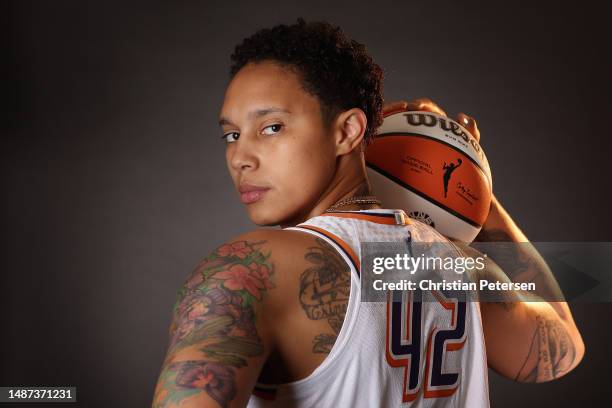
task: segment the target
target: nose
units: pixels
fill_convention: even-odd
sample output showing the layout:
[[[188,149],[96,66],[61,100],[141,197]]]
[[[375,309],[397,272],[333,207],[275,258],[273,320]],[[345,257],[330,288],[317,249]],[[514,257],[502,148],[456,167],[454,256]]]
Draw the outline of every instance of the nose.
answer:
[[[255,147],[251,140],[246,135],[242,135],[236,142],[232,143],[228,150],[228,162],[231,168],[236,171],[255,170],[257,167],[259,162],[257,157]]]

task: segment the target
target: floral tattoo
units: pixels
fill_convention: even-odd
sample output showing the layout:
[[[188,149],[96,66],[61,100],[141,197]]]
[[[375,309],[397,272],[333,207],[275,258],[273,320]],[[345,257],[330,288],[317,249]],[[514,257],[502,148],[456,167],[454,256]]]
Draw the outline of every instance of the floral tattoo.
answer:
[[[170,345],[159,379],[153,403],[153,407],[166,407],[177,406],[185,399],[204,392],[224,407],[236,396],[236,369],[247,366],[247,358],[263,355],[263,345],[256,329],[254,307],[266,291],[275,287],[270,280],[274,270],[268,255],[259,250],[265,242],[236,241],[219,247],[199,263],[187,279],[178,294],[178,298],[173,310],[173,319],[170,329]],[[183,352],[190,355],[190,360],[180,356]],[[192,358],[194,349],[200,358]]]

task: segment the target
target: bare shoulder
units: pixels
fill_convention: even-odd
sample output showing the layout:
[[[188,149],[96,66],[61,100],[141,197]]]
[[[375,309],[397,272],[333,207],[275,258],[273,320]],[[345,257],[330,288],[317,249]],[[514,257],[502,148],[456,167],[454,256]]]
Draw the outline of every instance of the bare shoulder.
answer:
[[[280,320],[293,321],[288,317],[299,312],[300,273],[316,243],[314,238],[306,234],[293,231],[256,230],[238,236],[219,245],[203,258],[188,275],[179,291],[170,328],[170,343],[156,389],[154,407],[207,406],[214,401],[223,407],[232,402],[244,406],[265,362],[279,345],[278,329]]]
[[[327,243],[319,238],[303,232],[280,230],[255,230],[238,236],[219,245],[200,261],[186,279],[178,294],[170,329],[170,342],[156,389],[154,400],[154,407],[195,406],[208,406],[214,402],[222,406],[234,404],[244,407],[258,377],[269,375],[263,368],[267,360],[282,361],[285,368],[279,379],[301,377],[311,372],[331,349],[341,328],[350,290],[350,270],[339,254]],[[279,369],[272,372],[278,376]]]
[[[257,229],[245,233],[233,238],[232,242],[240,241],[251,242],[259,242],[270,250],[275,250],[273,255],[275,259],[282,261],[286,258],[290,258],[297,253],[301,252],[314,242],[316,242],[315,236],[301,231],[277,229]]]
[[[304,272],[318,266],[330,270],[329,265],[333,265],[335,269],[345,271],[349,269],[331,246],[319,238],[304,232],[285,230],[259,229],[241,234],[219,245],[201,260],[187,277],[180,291],[174,312],[176,318],[185,313],[179,309],[187,303],[183,299],[191,294],[214,289],[221,289],[225,292],[239,293],[257,315],[266,316],[258,321],[264,326],[268,319],[273,320],[276,314],[290,311],[292,306],[300,305],[296,300],[296,295],[305,278]],[[266,308],[266,313],[262,313],[262,308]],[[171,334],[176,328],[171,326]]]
[[[219,256],[214,258],[229,257],[242,265],[239,269],[247,276],[247,271],[244,267],[248,268],[247,288],[270,312],[277,308],[281,311],[286,309],[290,302],[295,304],[295,295],[304,279],[304,272],[318,266],[323,267],[332,263],[336,268],[344,271],[349,269],[334,249],[325,241],[311,234],[298,231],[286,230],[258,229],[237,236],[216,248],[212,253]]]
[[[289,230],[285,230],[259,229],[248,232],[235,237],[217,248],[217,251],[221,250],[222,253],[236,251],[236,255],[242,256],[246,259],[248,254],[256,254],[259,256],[264,256],[276,270],[282,270],[284,275],[292,270],[302,270],[301,266],[308,264],[308,254],[312,253],[313,248],[323,247],[327,250],[334,251],[328,243],[311,234],[299,231]]]
[[[270,331],[274,333],[276,351],[279,356],[273,356],[274,361],[283,360],[282,367],[288,367],[293,376],[277,377],[278,369],[268,378],[269,382],[280,382],[293,381],[305,377],[314,370],[331,350],[343,325],[350,295],[351,281],[351,272],[350,267],[341,254],[326,241],[317,236],[301,231],[277,230],[279,231],[259,231],[247,235],[246,241],[266,241],[276,273],[274,279],[275,289],[270,292],[269,301],[265,303],[266,315],[270,320]]]

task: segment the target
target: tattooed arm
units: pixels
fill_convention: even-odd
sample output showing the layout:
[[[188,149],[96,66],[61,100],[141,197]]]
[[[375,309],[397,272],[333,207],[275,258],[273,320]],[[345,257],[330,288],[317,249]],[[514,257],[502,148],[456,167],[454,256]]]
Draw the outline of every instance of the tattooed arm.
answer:
[[[245,406],[258,375],[271,348],[271,342],[261,310],[269,293],[274,287],[274,268],[270,247],[265,239],[265,234],[251,232],[219,247],[197,265],[179,292],[170,329],[170,343],[156,387],[153,404],[153,408],[187,407],[222,407]]]
[[[541,382],[553,380],[566,374],[578,365],[584,354],[584,344],[567,303],[563,301],[561,290],[546,263],[494,196],[490,214],[476,240],[482,242],[508,242],[521,244],[502,245],[486,252],[490,259],[487,264],[487,272],[490,280],[521,282],[534,282],[536,286],[536,296],[522,297],[520,293],[512,293],[505,302],[481,302],[482,317],[489,365],[497,371],[506,376],[522,382]]]

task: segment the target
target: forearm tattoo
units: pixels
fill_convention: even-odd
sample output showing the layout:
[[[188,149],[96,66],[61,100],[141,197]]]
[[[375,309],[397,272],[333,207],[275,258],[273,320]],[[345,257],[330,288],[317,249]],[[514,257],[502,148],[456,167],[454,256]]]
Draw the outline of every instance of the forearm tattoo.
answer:
[[[512,242],[512,238],[504,231],[500,229],[490,229],[486,230],[482,230],[475,241],[484,242],[495,242],[495,246],[488,246],[487,255],[497,263],[512,282],[531,282],[536,284],[536,290],[532,294],[539,296],[547,301],[563,301],[564,297],[559,285],[547,264],[532,243],[528,242]],[[477,242],[474,246],[479,249]]]
[[[173,310],[173,319],[170,329],[170,343],[167,356],[160,376],[154,398],[153,407],[167,407],[178,406],[185,399],[204,392],[224,407],[236,396],[236,369],[246,366],[248,357],[262,356],[264,349],[255,325],[254,304],[262,299],[263,293],[274,287],[271,281],[273,267],[269,259],[270,254],[263,254],[259,249],[264,242],[236,241],[219,247],[200,263],[189,276],[178,294],[178,299]],[[186,354],[191,358],[185,359]]]
[[[312,351],[316,353],[329,353],[334,344],[341,329],[344,319],[349,299],[351,278],[349,267],[333,247],[320,238],[315,238],[318,246],[308,248],[305,259],[315,265],[301,273],[299,299],[304,311],[309,319],[314,320],[326,319],[333,333],[321,333],[314,337]]]
[[[487,253],[502,269],[511,280],[515,282],[518,277],[529,270],[532,263],[531,257],[521,251],[521,245],[526,245],[514,242],[508,233],[500,229],[482,229],[475,239],[474,242],[494,242],[499,244],[489,246],[486,248],[490,248]]]
[[[573,343],[566,329],[560,321],[554,319],[538,316],[536,318],[537,326],[534,333],[529,353],[515,380],[526,382],[540,382],[552,380],[561,376],[570,371],[574,362],[576,355],[576,351]]]

